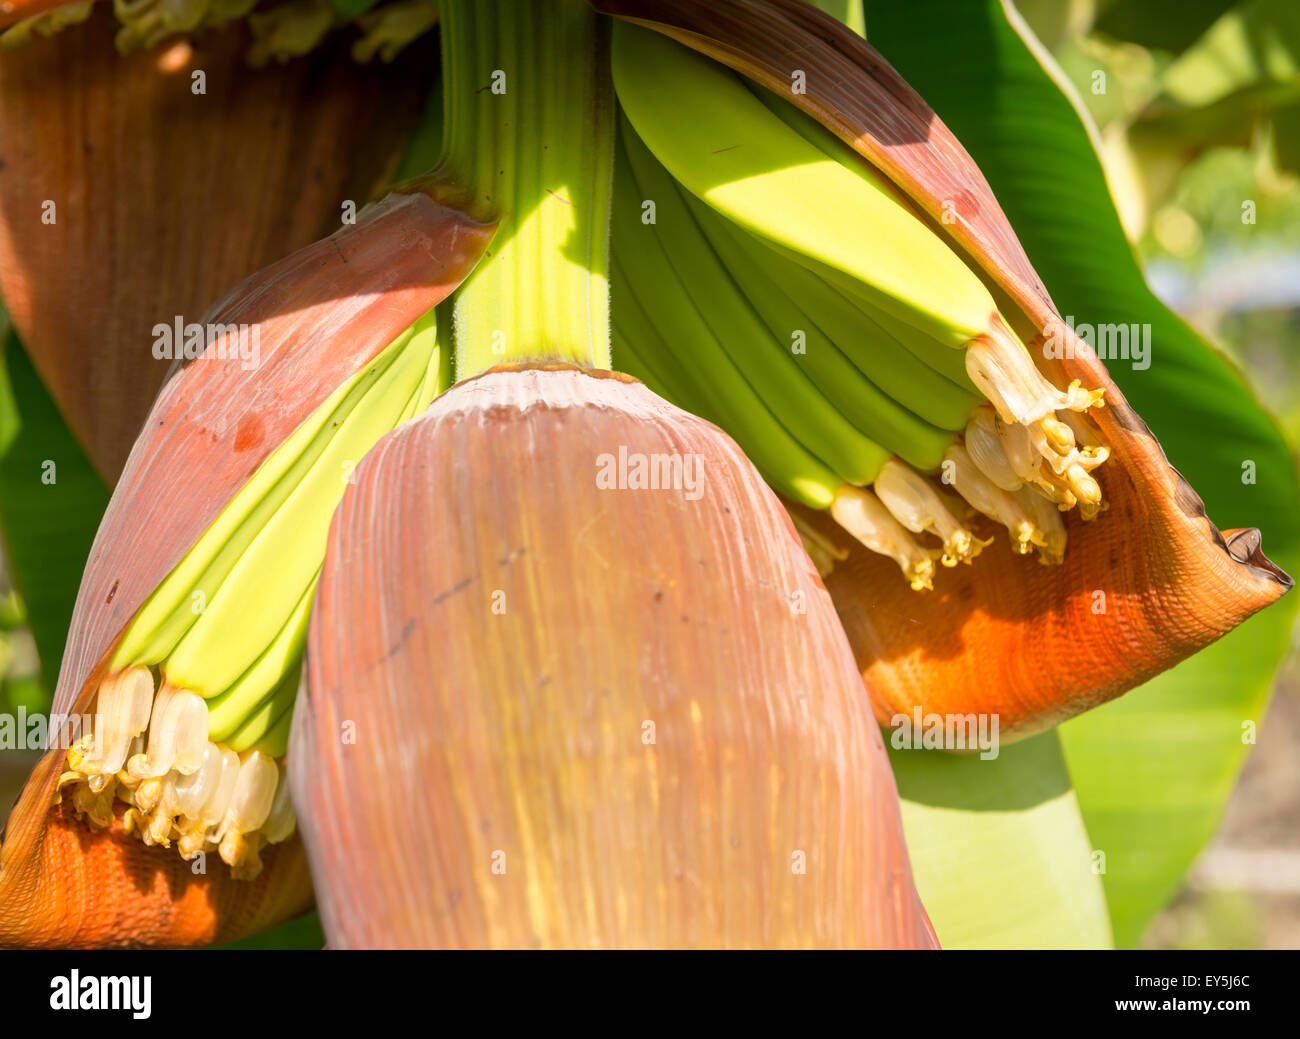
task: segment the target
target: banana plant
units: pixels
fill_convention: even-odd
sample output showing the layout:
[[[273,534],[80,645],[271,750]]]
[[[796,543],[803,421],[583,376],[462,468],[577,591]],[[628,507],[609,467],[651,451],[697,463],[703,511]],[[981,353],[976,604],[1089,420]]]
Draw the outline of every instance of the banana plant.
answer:
[[[889,20],[833,3],[843,22],[801,0],[488,0],[439,3],[441,114],[421,131],[442,143],[437,164],[231,288],[196,323],[198,344],[150,404],[88,551],[55,690],[56,739],[21,790],[0,846],[0,945],[175,945],[235,940],[317,907],[330,946],[879,946],[1108,943],[1105,903],[1054,729],[1200,652],[1290,590],[1256,527],[1218,528],[1097,354],[1052,302],[1072,282],[1042,277],[983,169],[915,90],[859,33]],[[51,387],[68,335],[45,328],[53,287],[9,253],[0,276],[19,333]],[[252,15],[253,61],[305,51],[362,10],[298,4]],[[238,5],[119,6],[118,49],[175,45],[175,34],[242,19]],[[999,928],[971,912],[1029,851],[1027,881],[1056,932]],[[80,6],[29,10],[9,38],[35,49],[81,34],[102,48],[110,20]],[[390,4],[363,15],[360,58],[430,29],[427,5]],[[143,357],[126,334],[104,345],[91,370]],[[995,851],[973,884],[953,850],[983,842]],[[0,135],[31,118],[0,94]],[[990,4],[982,28],[1005,33],[1014,19]],[[238,107],[213,119],[214,135],[238,131]]]

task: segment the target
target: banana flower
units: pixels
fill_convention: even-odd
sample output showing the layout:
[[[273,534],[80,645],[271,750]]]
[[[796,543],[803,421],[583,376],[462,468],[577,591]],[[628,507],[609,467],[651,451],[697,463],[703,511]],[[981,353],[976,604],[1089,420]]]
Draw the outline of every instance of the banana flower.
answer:
[[[1035,336],[1063,324],[978,168],[938,118],[865,41],[801,0],[549,0],[440,3],[446,107],[442,159],[433,174],[402,185],[339,232],[289,254],[233,288],[204,317],[224,333],[163,387],[125,464],[82,580],[54,709],[93,722],[42,759],[21,793],[0,846],[0,945],[186,945],[241,936],[318,905],[331,946],[935,946],[935,936],[914,888],[879,726],[898,712],[994,713],[1011,739],[1038,731],[1123,692],[1209,643],[1290,589],[1252,530],[1218,531],[1096,358],[1080,349],[1049,359]],[[976,317],[933,316],[888,254],[850,248],[831,256],[832,229],[799,221],[843,189],[952,278]],[[794,313],[826,317],[849,299],[847,339],[920,344],[876,374],[846,355],[806,374],[754,348],[782,297]],[[0,229],[0,285],[33,343],[51,311],[42,278],[24,277]],[[790,168],[760,157],[787,144],[827,186],[824,198],[766,195]],[[755,120],[730,146],[698,144],[717,104]],[[694,109],[645,101],[687,82],[707,85]],[[936,388],[913,402],[890,396],[915,375]],[[68,332],[56,328],[37,357],[67,350]],[[85,387],[69,383],[59,398],[70,412]],[[682,306],[655,306],[675,278]]]

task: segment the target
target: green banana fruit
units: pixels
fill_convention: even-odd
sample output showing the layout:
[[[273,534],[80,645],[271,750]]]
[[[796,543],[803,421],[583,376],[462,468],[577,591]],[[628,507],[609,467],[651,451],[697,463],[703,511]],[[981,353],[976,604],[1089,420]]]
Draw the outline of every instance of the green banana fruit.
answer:
[[[280,757],[286,752],[288,735],[287,720],[291,717],[293,704],[297,696],[300,680],[300,672],[296,668],[284,675],[270,696],[251,712],[243,724],[222,742],[239,753],[255,748],[260,749],[274,757]]]
[[[868,548],[894,557],[915,588],[929,588],[936,557],[949,566],[971,562],[982,547],[942,493],[919,473],[963,460],[963,485],[955,488],[970,507],[1007,524],[1020,551],[1038,546],[1045,562],[1060,562],[1065,531],[1053,509],[1078,508],[1086,521],[1104,508],[1101,486],[1091,473],[1107,456],[1084,414],[1103,394],[1074,383],[1060,390],[1047,379],[1003,316],[980,274],[911,200],[837,136],[794,104],[666,36],[620,21],[613,27],[612,68],[616,92],[630,128],[624,131],[633,177],[662,210],[657,229],[668,250],[656,276],[681,272],[680,286],[753,388],[801,443],[846,480],[831,492],[830,515]],[[659,339],[638,342],[632,362],[688,394],[697,387],[686,347],[659,328]],[[836,412],[892,458],[865,480],[845,464],[843,451],[855,443],[818,411]],[[985,493],[985,466],[1000,479],[1013,471],[1020,498]],[[752,453],[756,443],[723,408],[712,416]],[[797,329],[806,335],[798,361],[784,346]],[[968,464],[963,444],[975,429],[978,456]],[[943,551],[926,548],[912,537],[939,537]],[[835,552],[818,544],[819,565],[831,565]],[[661,327],[666,321],[658,307],[644,308]],[[631,252],[615,227],[615,252]],[[989,440],[988,414],[996,414],[996,436]],[[673,372],[663,350],[677,355]]]
[[[915,589],[931,588],[937,557],[949,566],[970,561],[982,546],[939,503],[919,475],[876,443],[871,474],[857,480],[826,470],[826,456],[843,442],[843,424],[808,422],[845,411],[883,430],[903,453],[931,452],[923,461],[935,469],[951,446],[955,433],[930,426],[877,389],[830,341],[816,343],[818,355],[807,376],[783,342],[792,322],[814,323],[743,254],[745,242],[728,234],[717,217],[681,190],[624,121],[620,134],[613,217],[613,356],[620,366],[671,400],[733,432],[768,482],[796,499],[825,510],[869,548],[892,556]],[[885,472],[895,473],[894,515],[871,493],[853,485],[869,483]],[[918,532],[931,529],[942,532],[945,551],[927,549],[914,538],[909,528]],[[961,393],[939,374],[919,366],[911,370],[921,384],[941,383]],[[820,495],[810,501],[806,492],[809,461],[819,468]],[[821,568],[833,565],[834,551],[812,540]],[[963,423],[971,409],[964,399],[951,417],[955,424]],[[638,225],[637,214],[653,200],[654,221]],[[791,384],[803,392],[796,410],[789,406]],[[650,291],[655,292],[653,309],[643,304]],[[850,444],[866,440],[856,429]],[[775,415],[794,417],[784,424]]]
[[[612,341],[617,369],[636,378],[661,397],[702,418],[711,419],[709,406],[692,393],[679,379],[674,378],[671,366],[664,367],[657,332],[644,314],[634,296],[625,285],[627,279],[615,265],[615,279],[620,295],[617,310],[611,314]]]
[[[798,260],[828,290],[848,299],[863,316],[882,328],[888,336],[911,352],[917,359],[943,374],[974,396],[977,392],[966,370],[964,357],[921,329],[899,319],[873,302],[872,293],[857,280],[806,255]],[[746,87],[777,117],[827,157],[861,178],[874,190],[886,190],[919,222],[924,223],[924,218],[901,193],[872,170],[857,153],[832,132],[793,104],[760,85],[744,80]]]
[[[265,633],[280,630],[318,570],[333,512],[354,467],[369,448],[414,410],[424,388],[435,346],[435,331],[431,320],[424,328],[414,329],[406,343],[394,346],[385,366],[347,417],[335,416],[327,429],[329,440],[299,484],[276,507],[209,598],[204,609],[170,653],[161,668],[169,681],[209,698],[228,688],[254,663],[265,647]]]
[[[621,21],[613,26],[612,65],[618,100],[641,138],[677,181],[728,219],[801,258],[812,258],[854,279],[881,309],[952,347],[961,347],[999,322],[996,303],[976,274],[896,196],[894,188],[863,164],[847,169],[776,116],[732,71],[662,35]]]
[[[344,487],[342,468],[326,475],[316,466],[335,440],[337,432],[394,364],[405,355],[412,377],[419,376],[417,395],[428,396],[438,388],[428,373],[436,340],[432,314],[428,315],[385,349],[372,364],[345,383],[268,458],[202,537],[147,600],[125,634],[111,663],[114,669],[136,664],[161,664],[207,610],[235,566],[285,503],[296,495],[317,496],[327,518]],[[213,697],[224,688],[191,673],[185,676],[201,696]],[[259,629],[242,623],[237,629],[252,633],[255,642],[266,630],[277,631],[280,625]],[[248,653],[227,645],[222,652],[250,664]],[[389,416],[390,430],[406,411],[407,400]],[[353,447],[356,462],[380,434],[368,442]],[[294,600],[303,586],[299,581]]]
[[[734,433],[768,483],[795,499],[826,510],[868,547],[892,556],[915,589],[932,588],[936,557],[948,565],[972,559],[982,545],[929,499],[920,526],[944,531],[945,552],[924,548],[875,496],[834,474],[804,445],[820,442],[801,426],[788,431],[767,406],[773,395],[781,393],[780,381],[799,376],[771,328],[754,329],[747,305],[759,309],[751,288],[744,282],[732,283],[720,257],[709,253],[709,243],[678,236],[670,246],[634,222],[639,208],[635,190],[646,186],[635,174],[646,173],[652,186],[645,195],[656,202],[656,231],[670,221],[685,229],[694,214],[661,167],[656,176],[652,155],[637,152],[634,132],[624,125],[617,170],[632,165],[615,184],[612,311],[613,357],[620,367],[676,403]],[[834,547],[820,542],[811,529],[795,524],[820,569],[827,570],[837,557]],[[911,415],[912,425],[931,430],[941,457],[954,438],[950,431],[935,430]],[[893,470],[922,481],[900,460],[884,457],[873,475]],[[813,393],[807,403],[808,408],[834,413],[832,401]],[[870,384],[841,356],[845,381]],[[877,391],[873,403],[900,410],[897,404]],[[808,495],[810,464],[818,482],[816,498]],[[653,316],[638,296],[655,292]],[[743,358],[746,374],[765,376],[747,381],[739,369]],[[775,341],[765,347],[760,343],[766,334]]]
[[[209,739],[242,750],[246,747],[236,747],[231,738],[278,689],[286,677],[297,678],[297,664],[301,657],[317,579],[314,575],[290,616],[270,644],[244,674],[217,696],[207,701],[209,716]]]
[[[639,220],[640,202],[630,176],[616,177],[613,211],[613,313],[616,357],[629,353],[657,373],[675,372],[678,378],[658,376],[651,388],[725,429],[742,444],[756,466],[773,485],[793,499],[820,510],[828,507],[841,480],[789,432],[750,386],[700,314],[656,236]],[[654,308],[644,304],[639,295],[654,291]],[[693,387],[688,399],[675,391],[675,386]],[[626,152],[620,147],[623,169],[627,169]]]
[[[135,614],[109,664],[110,676],[98,688],[96,708],[103,723],[71,749],[60,786],[93,825],[110,825],[115,798],[129,805],[122,815],[124,829],[149,845],[176,842],[183,857],[191,858],[205,849],[216,850],[238,876],[254,876],[260,867],[259,847],[283,839],[292,829],[292,816],[277,759],[286,753],[308,622],[331,518],[354,466],[383,435],[424,409],[449,381],[449,362],[438,340],[436,311],[429,311],[337,389],[268,456]],[[272,825],[264,829],[272,804],[281,805]]]
[[[783,342],[777,341],[723,267],[668,174],[625,124],[621,136],[628,175],[644,199],[654,201],[655,222],[640,225],[640,238],[656,237],[664,252],[685,275],[679,282],[732,362],[788,430],[847,483],[868,484],[889,455],[828,403]],[[639,245],[634,233],[615,241],[632,251]]]
[[[983,399],[968,372],[963,351],[955,350],[936,340],[926,332],[875,306],[867,293],[859,291],[856,283],[839,272],[810,260],[806,260],[799,266],[827,291],[839,299],[841,305],[846,302],[855,309],[860,319],[871,323],[887,338],[900,345],[919,361],[945,378],[976,401]]]
[[[960,353],[926,338],[926,334],[868,308],[860,300],[843,293],[811,269],[721,217],[690,195],[689,200],[709,219],[700,223],[735,242],[735,275],[775,291],[812,320],[865,377],[887,395],[931,425],[952,430],[960,428],[965,415],[982,400],[966,373]]]
[[[690,195],[684,198],[724,266],[778,340],[789,340],[794,329],[805,332],[804,353],[799,355],[801,365],[829,401],[867,435],[920,469],[936,469],[954,432],[962,428],[979,398],[962,390],[875,330],[843,300],[836,307],[835,293],[809,273],[731,225]],[[918,403],[915,412],[901,403],[905,400]]]
[[[382,351],[371,364],[343,384],[270,455],[140,609],[119,644],[110,666],[115,671],[157,666],[167,696],[196,694],[207,703],[206,733],[195,732],[195,715],[177,708],[166,738],[127,765],[135,781],[160,780],[172,763],[200,752],[199,736],[237,751],[277,744],[287,730],[279,724],[293,702],[312,599],[330,520],[353,467],[380,437],[424,409],[449,381],[448,359],[438,343],[435,313],[430,311]]]
[[[708,344],[708,333],[696,315],[678,315],[657,324],[649,318],[630,287],[638,278],[625,272],[616,252],[612,261],[613,280],[611,320],[614,357],[618,369],[636,377],[665,399],[745,440],[744,451],[769,484],[791,499],[820,510],[828,507],[842,480],[798,442],[752,393],[738,371],[733,368],[728,372],[717,360],[707,390],[680,378],[679,360],[665,345],[666,339],[683,330],[698,337],[689,341]]]

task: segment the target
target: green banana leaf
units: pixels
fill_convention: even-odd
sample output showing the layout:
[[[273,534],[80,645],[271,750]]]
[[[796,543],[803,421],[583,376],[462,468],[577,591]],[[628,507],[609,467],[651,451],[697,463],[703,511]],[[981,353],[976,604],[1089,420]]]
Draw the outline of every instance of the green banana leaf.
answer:
[[[1083,323],[1135,322],[1151,326],[1150,368],[1111,363],[1111,375],[1158,435],[1171,461],[1202,495],[1210,515],[1221,527],[1258,526],[1270,557],[1293,573],[1300,565],[1300,541],[1293,518],[1300,513],[1300,485],[1290,450],[1273,420],[1259,407],[1234,367],[1151,294],[1123,232],[1080,107],[1061,84],[1064,80],[1013,9],[993,0],[918,0],[905,6],[874,0],[867,4],[868,38],[945,120],[980,165],[1060,310]],[[1261,719],[1276,668],[1287,647],[1297,599],[1293,595],[1254,618],[1227,638],[1138,690],[1060,728],[1065,757],[1099,863],[1117,945],[1134,946],[1151,918],[1169,900],[1197,853],[1213,834],[1244,758],[1243,724]],[[972,853],[966,870],[990,869],[987,892],[995,881],[986,858]],[[1245,462],[1254,462],[1255,483],[1242,482]]]
[[[1293,99],[1300,90],[1300,7],[1292,0],[1247,0],[1225,13],[1196,42],[1162,73],[1160,80],[1162,98],[1182,106],[1205,106],[1243,91],[1260,90],[1268,86],[1282,88]]]
[[[1100,875],[1094,871],[1092,851],[1055,731],[1001,748],[997,759],[922,750],[889,750],[901,797],[903,825],[918,890],[943,948],[1111,948],[1111,933]]]
[[[58,673],[76,594],[93,539],[110,494],[69,429],[13,332],[0,339],[0,533],[15,585],[25,603],[27,621],[37,646],[45,689],[51,690]]]
[[[1274,151],[1279,168],[1294,170],[1300,169],[1300,102],[1275,108],[1271,114],[1274,134]]]

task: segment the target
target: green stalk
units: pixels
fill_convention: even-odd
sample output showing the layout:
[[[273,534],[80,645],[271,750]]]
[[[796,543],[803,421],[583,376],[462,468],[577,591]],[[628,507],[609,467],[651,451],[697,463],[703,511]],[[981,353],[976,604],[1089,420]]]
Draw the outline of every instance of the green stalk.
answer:
[[[614,159],[614,104],[608,65],[608,28],[583,0],[445,0],[441,3],[445,117],[442,171],[468,186],[470,213],[500,225],[487,255],[454,297],[453,339],[457,379],[464,379],[498,364],[564,362],[599,368],[610,367],[608,287],[609,227]]]

